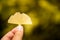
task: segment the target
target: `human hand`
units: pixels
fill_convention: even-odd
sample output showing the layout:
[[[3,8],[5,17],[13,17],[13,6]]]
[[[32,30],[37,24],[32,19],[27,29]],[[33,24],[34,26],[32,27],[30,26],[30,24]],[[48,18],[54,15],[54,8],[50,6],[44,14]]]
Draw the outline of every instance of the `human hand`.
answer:
[[[23,34],[23,27],[20,25],[16,27],[7,33],[6,35],[1,38],[1,40],[22,40]]]

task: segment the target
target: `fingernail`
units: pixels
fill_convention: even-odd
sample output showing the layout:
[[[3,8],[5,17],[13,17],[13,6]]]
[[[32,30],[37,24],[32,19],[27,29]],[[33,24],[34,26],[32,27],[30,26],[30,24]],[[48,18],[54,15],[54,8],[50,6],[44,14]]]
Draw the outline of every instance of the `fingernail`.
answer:
[[[17,27],[18,32],[19,31],[23,31],[23,26],[19,25]]]

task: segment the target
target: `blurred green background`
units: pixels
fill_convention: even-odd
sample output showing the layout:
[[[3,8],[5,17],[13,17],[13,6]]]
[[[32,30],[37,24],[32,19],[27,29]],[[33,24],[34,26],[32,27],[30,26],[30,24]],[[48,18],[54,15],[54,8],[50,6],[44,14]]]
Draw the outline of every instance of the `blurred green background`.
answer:
[[[0,0],[0,38],[5,34],[12,29],[18,25],[12,24],[8,24],[8,22],[7,22],[10,16],[14,14],[15,12],[19,12],[24,13],[30,16],[32,20],[32,23],[34,24],[30,25],[23,25],[24,27],[24,35],[23,40],[60,40],[60,0]]]

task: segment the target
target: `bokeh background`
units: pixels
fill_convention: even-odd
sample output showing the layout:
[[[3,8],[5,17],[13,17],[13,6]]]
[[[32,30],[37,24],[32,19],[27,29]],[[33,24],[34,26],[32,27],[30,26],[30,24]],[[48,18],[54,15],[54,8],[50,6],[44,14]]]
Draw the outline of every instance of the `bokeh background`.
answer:
[[[4,35],[9,31],[18,25],[12,24],[8,24],[8,22],[7,22],[10,16],[14,14],[15,12],[19,12],[24,13],[30,16],[32,20],[32,23],[34,24],[30,25],[23,25],[24,27],[24,35],[23,40],[60,40],[60,0],[0,0],[0,38]]]

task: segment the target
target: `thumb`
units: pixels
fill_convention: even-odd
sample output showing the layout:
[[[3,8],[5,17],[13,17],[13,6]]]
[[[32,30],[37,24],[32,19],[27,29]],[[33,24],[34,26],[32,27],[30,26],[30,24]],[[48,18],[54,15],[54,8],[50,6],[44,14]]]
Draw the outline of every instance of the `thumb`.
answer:
[[[23,27],[19,25],[17,28],[17,30],[12,40],[22,40],[23,34]]]

